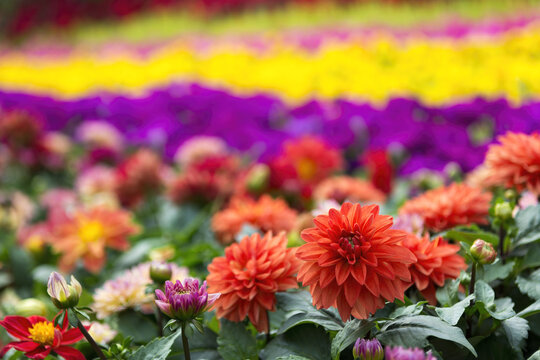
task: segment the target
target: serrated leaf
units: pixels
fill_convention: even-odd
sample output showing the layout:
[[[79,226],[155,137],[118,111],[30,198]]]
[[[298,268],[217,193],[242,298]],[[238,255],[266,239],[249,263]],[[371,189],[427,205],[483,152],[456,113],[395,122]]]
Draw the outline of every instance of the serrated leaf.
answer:
[[[537,351],[530,356],[527,360],[540,360],[540,350]]]
[[[515,245],[519,246],[531,243],[536,241],[540,239],[540,205],[530,206],[518,212],[515,218],[515,222],[518,229],[518,232],[515,239]]]
[[[171,351],[171,348],[175,340],[181,334],[180,330],[168,336],[154,339],[147,344],[138,348],[128,359],[131,360],[165,360]]]
[[[257,343],[255,336],[246,327],[245,323],[241,322],[233,322],[223,319],[221,321],[221,330],[217,339],[218,345],[218,351],[224,360],[235,360],[239,359],[248,360],[254,360],[258,359]]]
[[[487,310],[490,315],[494,318],[498,320],[503,320],[508,319],[516,315],[515,311],[513,310],[514,304],[511,298],[506,297],[504,298],[496,299],[494,303],[495,303],[495,309],[493,310],[489,308]]]
[[[311,323],[322,326],[327,330],[332,331],[340,331],[344,326],[338,312],[334,308],[317,310],[312,304],[310,294],[306,291],[292,291],[294,292],[276,293],[278,308],[286,312],[286,319],[278,330],[278,334],[282,334],[294,327],[303,324]]]
[[[295,327],[283,334],[279,335],[267,344],[267,346],[261,351],[260,356],[262,360],[271,360],[286,356],[294,355],[304,357],[313,360],[327,360],[331,358],[330,351],[330,340],[325,330],[321,327],[317,327],[311,324],[304,324]]]
[[[540,313],[540,300],[537,300],[532,304],[518,313],[517,316],[525,318],[526,317],[534,315],[538,313]]]
[[[515,262],[511,261],[505,264],[504,264],[499,259],[496,263],[488,265],[484,265],[479,278],[488,283],[495,280],[500,279],[505,279],[509,276],[513,269]]]
[[[521,264],[521,270],[527,269],[530,268],[535,268],[539,266],[540,266],[540,244],[534,244],[526,248],[527,250],[523,259],[523,261]]]
[[[486,282],[480,280],[475,283],[474,292],[475,298],[477,302],[482,302],[487,306],[494,304],[495,294],[493,290]]]
[[[526,278],[519,276],[516,280],[518,287],[522,293],[527,295],[535,300],[540,300],[540,269],[539,269],[530,274],[529,278]]]
[[[371,321],[354,319],[347,322],[342,330],[338,331],[333,340],[331,346],[331,355],[333,359],[339,359],[340,353],[357,339],[363,337],[371,330],[374,325]]]
[[[458,295],[458,291],[460,283],[460,280],[448,280],[444,286],[436,290],[436,297],[439,302],[440,303],[445,306],[451,306],[459,301]]]
[[[392,312],[389,316],[390,319],[394,319],[403,316],[417,315],[421,313],[422,312],[427,301],[422,301],[415,304],[407,306],[403,306],[399,307]]]
[[[470,295],[466,297],[466,298],[450,307],[440,308],[435,308],[437,315],[444,321],[453,326],[456,325],[467,307],[469,306],[471,301],[474,299],[474,295]]]
[[[520,317],[515,316],[510,318],[503,321],[502,325],[505,332],[508,340],[511,346],[516,349],[523,348],[525,339],[527,339],[528,335],[529,326],[527,320]]]
[[[437,317],[422,315],[403,317],[391,321],[387,321],[382,327],[380,332],[376,337],[386,345],[410,347],[425,347],[428,343],[428,337],[434,337],[450,341],[461,345],[469,350],[472,354],[477,355],[473,346],[468,342],[460,328],[448,324]]]

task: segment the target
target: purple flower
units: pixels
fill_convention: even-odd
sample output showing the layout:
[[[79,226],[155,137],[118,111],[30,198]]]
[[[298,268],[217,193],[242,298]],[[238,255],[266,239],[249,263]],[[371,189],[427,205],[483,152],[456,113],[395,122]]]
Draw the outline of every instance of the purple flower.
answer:
[[[165,281],[165,293],[160,290],[156,290],[156,304],[160,310],[171,318],[183,321],[190,321],[196,318],[211,307],[220,295],[219,293],[212,294],[208,294],[206,281],[200,286],[198,279],[190,278],[186,278],[183,283],[179,280],[174,283],[170,281]]]
[[[378,340],[376,339],[369,340],[358,338],[355,343],[353,349],[353,353],[354,359],[367,360],[382,360],[384,355],[382,346]]]
[[[417,348],[408,348],[408,349],[401,347],[398,346],[394,347],[386,347],[385,352],[385,360],[438,360],[430,352],[426,353],[421,349]]]

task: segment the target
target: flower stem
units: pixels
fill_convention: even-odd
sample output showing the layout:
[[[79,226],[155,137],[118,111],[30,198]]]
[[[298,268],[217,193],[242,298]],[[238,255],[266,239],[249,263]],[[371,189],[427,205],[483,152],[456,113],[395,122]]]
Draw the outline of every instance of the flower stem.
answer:
[[[474,292],[475,283],[476,279],[476,269],[477,265],[476,262],[473,262],[472,264],[471,277],[469,287],[469,295],[473,294]]]
[[[77,319],[77,326],[78,328],[90,344],[99,357],[99,358],[103,360],[107,360],[100,347],[99,346],[88,332],[84,326],[78,318]]]
[[[501,258],[502,263],[504,264],[505,262],[504,245],[506,234],[506,232],[502,223],[499,229],[499,254]]]
[[[187,325],[183,324],[181,329],[181,333],[183,346],[185,358],[185,360],[191,360],[189,348],[189,345],[187,337],[185,334],[185,330],[186,326]]]

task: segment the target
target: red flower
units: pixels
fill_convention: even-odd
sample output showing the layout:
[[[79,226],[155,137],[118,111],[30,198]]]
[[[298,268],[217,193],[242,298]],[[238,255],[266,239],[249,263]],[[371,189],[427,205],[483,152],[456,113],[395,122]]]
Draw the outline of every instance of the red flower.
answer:
[[[236,322],[243,321],[247,315],[258,331],[268,331],[268,311],[274,311],[276,302],[275,293],[279,291],[284,291],[298,286],[295,275],[298,270],[299,263],[294,254],[295,249],[287,247],[287,239],[284,232],[274,237],[270,231],[263,238],[258,234],[244,237],[240,243],[235,243],[225,249],[225,257],[216,257],[208,267],[209,273],[207,281],[209,287],[208,292],[222,293],[215,303],[218,317],[223,317]]]
[[[318,308],[336,307],[345,322],[352,315],[363,320],[380,308],[384,307],[385,300],[392,301],[396,298],[403,300],[405,290],[412,284],[408,265],[416,262],[415,255],[401,244],[407,234],[403,231],[390,229],[393,223],[391,216],[379,215],[379,207],[375,205],[362,206],[358,204],[344,203],[339,211],[331,209],[328,215],[319,215],[314,219],[315,227],[304,230],[301,235],[306,243],[297,250],[297,257],[303,261],[298,274],[298,280],[303,282],[303,286],[309,286],[313,299],[313,304]]]
[[[285,143],[282,154],[277,157],[270,163],[271,171],[271,185],[287,192],[296,193],[306,197],[310,196],[313,187],[326,178],[334,172],[342,169],[343,165],[342,157],[338,150],[330,146],[320,139],[315,137],[307,136],[296,140]]]
[[[406,202],[399,211],[399,215],[408,214],[417,214],[423,218],[425,227],[435,231],[440,231],[451,228],[458,225],[467,225],[475,223],[482,224],[486,224],[492,195],[481,190],[464,184],[458,184],[454,183],[449,186],[428,191],[421,195]]]
[[[171,182],[168,190],[168,194],[172,201],[178,204],[189,202],[204,202],[212,201],[219,197],[226,200],[234,191],[236,181],[241,173],[239,158],[233,156],[227,155],[225,156],[210,156],[189,165],[184,172]]]
[[[164,177],[166,168],[159,157],[152,151],[145,149],[141,149],[132,155],[117,168],[116,173],[116,192],[121,204],[130,207],[137,205],[143,199],[146,194],[158,191],[164,183]]]
[[[434,306],[437,302],[435,294],[436,290],[436,286],[443,287],[446,279],[455,279],[459,276],[461,271],[468,268],[462,256],[459,255],[460,246],[450,244],[440,237],[436,237],[432,242],[427,234],[422,239],[410,233],[403,242],[403,245],[413,252],[417,259],[417,262],[411,265],[409,269],[411,273],[413,282],[417,288],[429,302]]]
[[[348,176],[337,176],[335,177],[331,177],[321,182],[314,190],[313,196],[316,200],[320,201],[332,199],[340,203],[342,203],[347,200],[354,202],[384,202],[386,197],[385,193],[384,193],[367,181],[361,179]]]
[[[393,176],[393,169],[387,152],[383,150],[369,150],[364,156],[364,161],[368,170],[369,177],[374,186],[386,194],[391,193],[391,188]]]
[[[26,357],[33,359],[45,359],[52,351],[67,360],[85,360],[84,355],[79,351],[66,345],[74,344],[82,339],[83,335],[80,330],[75,328],[68,330],[68,323],[67,316],[65,316],[62,326],[55,326],[52,322],[41,316],[31,316],[27,318],[20,316],[7,316],[0,321],[0,325],[5,328],[10,335],[20,340],[7,344],[0,352],[0,358],[11,348],[24,352]]]

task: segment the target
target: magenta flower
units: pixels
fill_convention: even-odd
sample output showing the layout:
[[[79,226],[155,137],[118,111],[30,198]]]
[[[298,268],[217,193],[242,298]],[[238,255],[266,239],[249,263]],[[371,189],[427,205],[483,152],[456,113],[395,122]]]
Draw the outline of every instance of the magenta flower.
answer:
[[[183,321],[190,321],[195,319],[204,312],[211,308],[215,301],[221,295],[218,293],[208,294],[206,281],[200,286],[198,279],[190,278],[186,278],[183,283],[179,280],[174,283],[170,281],[165,281],[165,293],[160,290],[156,290],[156,304],[160,310],[171,318]]]
[[[407,349],[402,347],[397,346],[395,347],[385,347],[385,360],[438,360],[430,352],[426,353],[421,349],[417,348],[411,348]]]
[[[384,352],[382,346],[378,340],[376,339],[369,340],[358,338],[355,343],[353,350],[353,355],[354,359],[365,360],[382,360],[384,356]]]

